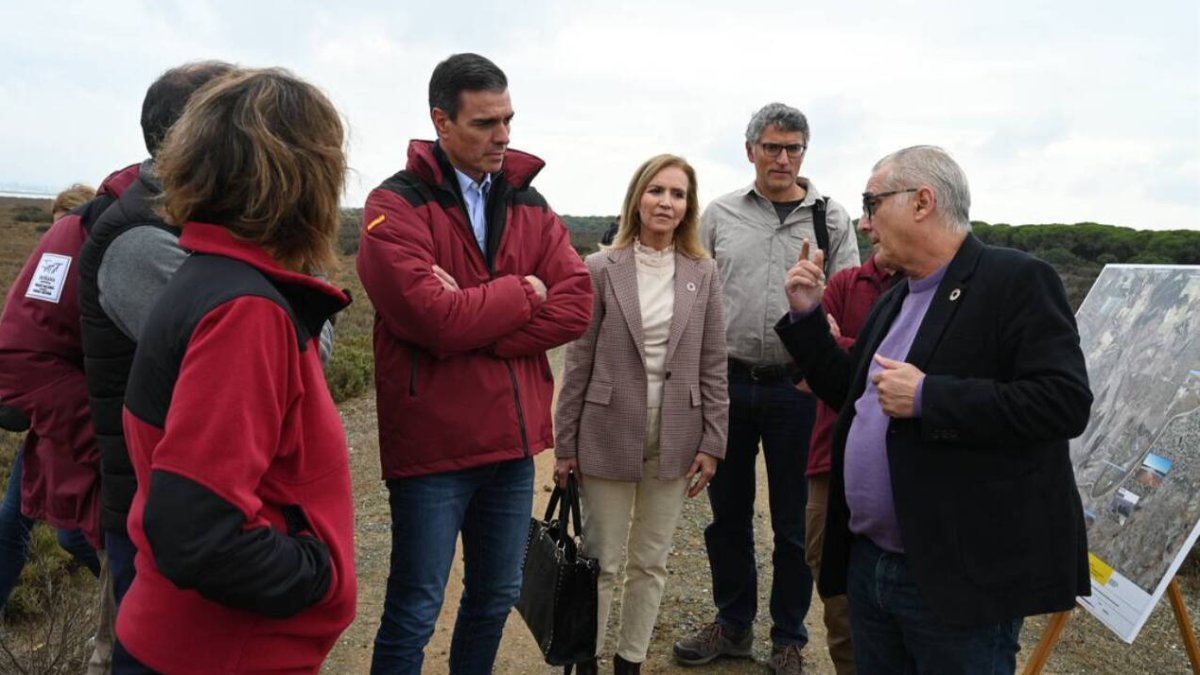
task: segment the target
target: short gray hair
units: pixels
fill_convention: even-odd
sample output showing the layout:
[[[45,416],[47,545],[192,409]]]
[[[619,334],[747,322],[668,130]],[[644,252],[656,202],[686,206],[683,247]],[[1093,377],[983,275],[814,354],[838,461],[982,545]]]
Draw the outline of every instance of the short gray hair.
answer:
[[[930,187],[934,194],[938,210],[942,212],[944,224],[951,229],[967,231],[971,228],[969,216],[970,192],[967,178],[961,168],[943,148],[930,145],[918,145],[899,150],[884,157],[875,164],[872,174],[886,167],[888,173],[882,178],[881,191],[905,190],[926,185]]]
[[[772,125],[785,132],[800,132],[804,137],[806,145],[809,140],[809,128],[806,116],[799,110],[781,103],[776,102],[765,105],[753,115],[746,129],[745,138],[748,143],[757,143],[766,127]]]

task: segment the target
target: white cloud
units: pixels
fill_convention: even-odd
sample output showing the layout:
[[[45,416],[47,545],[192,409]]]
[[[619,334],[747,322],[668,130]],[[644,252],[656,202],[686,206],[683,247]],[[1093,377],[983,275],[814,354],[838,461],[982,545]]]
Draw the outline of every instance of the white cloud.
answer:
[[[509,75],[516,114],[512,144],[548,160],[537,185],[560,212],[578,214],[614,214],[633,168],[653,153],[673,152],[687,156],[697,168],[703,200],[750,182],[753,173],[743,154],[741,134],[752,111],[770,100],[786,101],[808,112],[814,135],[804,170],[823,191],[852,206],[876,158],[914,142],[942,144],[960,160],[972,181],[976,218],[997,222],[1098,221],[1141,227],[1200,227],[1200,10],[1192,0],[1150,0],[1131,13],[1124,3],[1016,0],[1002,5],[905,1],[732,8],[727,2],[612,3],[534,2],[517,7],[482,2],[423,4],[355,2],[332,6],[323,3],[147,2],[114,0],[102,6],[81,1],[0,8],[0,97],[0,157],[0,181],[57,187],[82,179],[96,181],[111,169],[144,155],[137,123],[144,88],[164,69],[195,58],[221,58],[253,66],[284,65],[327,91],[349,123],[351,167],[347,203],[358,204],[369,189],[402,167],[408,138],[432,136],[425,97],[429,72],[440,59],[455,51],[477,51],[493,58]]]

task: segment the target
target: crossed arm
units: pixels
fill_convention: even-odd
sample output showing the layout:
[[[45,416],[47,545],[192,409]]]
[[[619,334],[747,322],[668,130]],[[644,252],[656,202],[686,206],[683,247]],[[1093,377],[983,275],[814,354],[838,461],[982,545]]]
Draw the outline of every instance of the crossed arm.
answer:
[[[429,224],[396,194],[377,191],[368,199],[364,223],[385,216],[382,226],[364,230],[357,263],[358,273],[386,329],[400,340],[412,343],[440,358],[485,348],[504,358],[534,354],[569,341],[583,333],[590,317],[591,287],[585,267],[570,245],[565,226],[548,209],[536,268],[529,275],[503,274],[475,286],[464,287],[439,265]]]

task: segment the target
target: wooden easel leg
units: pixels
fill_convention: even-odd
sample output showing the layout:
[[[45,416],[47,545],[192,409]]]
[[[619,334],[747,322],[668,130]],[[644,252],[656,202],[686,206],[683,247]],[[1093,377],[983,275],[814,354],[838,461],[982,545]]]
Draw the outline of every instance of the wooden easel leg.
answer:
[[[1196,632],[1189,615],[1179,585],[1177,576],[1168,585],[1167,592],[1169,600],[1177,621],[1193,673],[1200,675],[1200,645],[1197,640]]]
[[[1023,671],[1023,675],[1040,675],[1056,645],[1061,638],[1064,629],[1071,615],[1071,610],[1051,614],[1047,625],[1041,637]]]

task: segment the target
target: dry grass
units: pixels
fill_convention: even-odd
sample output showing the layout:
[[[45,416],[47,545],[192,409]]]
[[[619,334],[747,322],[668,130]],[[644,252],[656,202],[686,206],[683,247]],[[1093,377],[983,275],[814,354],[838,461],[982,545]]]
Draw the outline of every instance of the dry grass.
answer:
[[[334,358],[328,368],[331,385],[346,415],[355,470],[355,490],[358,531],[361,601],[359,622],[340,641],[325,672],[360,672],[369,658],[369,642],[378,614],[378,602],[386,572],[388,522],[386,496],[378,482],[377,448],[374,444],[374,402],[353,398],[370,392],[372,372],[371,337],[373,310],[355,274],[353,255],[344,255],[340,269],[331,277],[335,284],[350,289],[355,301],[339,318]],[[4,615],[0,620],[0,673],[43,674],[82,672],[95,622],[97,584],[86,571],[71,572],[70,557],[59,548],[52,531],[41,524],[35,530],[29,563]],[[1149,672],[1187,672],[1171,611],[1163,602],[1134,646],[1127,648],[1090,617],[1078,612],[1046,672],[1063,673]],[[703,593],[708,583],[699,523],[681,528],[660,630],[659,646],[670,644],[671,631],[707,616],[710,606],[690,596]],[[6,292],[47,224],[14,220],[16,209],[39,204],[33,200],[0,198],[0,291]],[[502,649],[500,672],[546,672],[517,618]],[[1196,620],[1200,620],[1200,557],[1194,553],[1181,571],[1185,596]],[[5,479],[19,436],[0,432],[0,479]],[[443,634],[453,619],[446,616],[430,649],[431,661],[444,663],[447,638]],[[715,665],[712,672],[761,672],[761,666],[750,661]],[[1028,655],[1044,622],[1036,617],[1026,624],[1023,654]],[[677,672],[663,653],[648,672]],[[560,369],[561,349],[549,355],[556,370]],[[702,512],[706,505],[696,501],[691,507]]]
[[[91,638],[96,631],[98,585],[93,577],[83,568],[67,574],[64,568],[53,569],[45,565],[45,557],[32,557],[22,576],[21,588],[27,602],[36,604],[37,614],[22,623],[6,623],[0,637],[0,672],[28,675],[54,675],[83,672],[91,651]]]
[[[96,632],[98,584],[86,569],[79,568],[58,544],[54,531],[43,523],[36,523],[32,533],[27,563],[5,607],[0,612],[0,672],[27,675],[51,675],[81,672],[89,655],[88,640]],[[10,467],[21,438],[20,434],[0,432],[0,473],[6,486]]]

